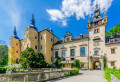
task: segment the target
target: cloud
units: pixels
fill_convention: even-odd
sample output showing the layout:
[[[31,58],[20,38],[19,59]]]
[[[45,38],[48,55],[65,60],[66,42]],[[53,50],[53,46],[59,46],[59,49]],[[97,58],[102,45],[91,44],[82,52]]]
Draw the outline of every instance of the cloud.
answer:
[[[98,3],[101,11],[102,12],[103,12],[105,7],[106,11],[108,10],[111,5],[113,1],[114,0],[93,0],[95,1],[91,0],[63,0],[62,3],[61,9],[60,10],[56,9],[48,9],[46,10],[50,16],[50,19],[53,21],[57,21],[62,23],[64,27],[65,26],[67,25],[67,18],[71,17],[72,16],[76,16],[76,19],[79,20],[82,18],[83,20],[85,17],[86,16],[92,16],[90,15],[94,13],[93,12],[96,2]]]
[[[9,23],[9,24],[19,27],[21,19],[21,10],[19,6],[16,1],[17,0],[7,0],[5,1],[0,1],[0,7],[4,9],[4,10],[7,14],[8,15],[6,19],[8,19]]]

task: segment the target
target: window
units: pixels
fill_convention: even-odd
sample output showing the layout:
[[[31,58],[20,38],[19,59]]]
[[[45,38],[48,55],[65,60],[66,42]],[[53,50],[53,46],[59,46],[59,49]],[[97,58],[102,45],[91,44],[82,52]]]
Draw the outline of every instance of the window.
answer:
[[[66,50],[62,50],[62,57],[65,57],[66,55]]]
[[[99,33],[99,29],[94,29],[94,33]]]
[[[67,38],[67,41],[69,41],[69,38]]]
[[[35,39],[37,39],[37,36],[35,36]]]
[[[40,38],[42,41],[42,36]]]
[[[99,33],[99,29],[97,29],[97,33]]]
[[[42,46],[40,46],[41,51],[42,50]]]
[[[75,58],[71,58],[71,61],[75,60],[73,59]]]
[[[17,53],[20,51],[16,50],[16,54]]]
[[[27,47],[29,47],[29,44],[27,44]]]
[[[85,47],[81,47],[80,50],[80,54],[81,56],[85,56]]]
[[[37,49],[38,48],[35,44],[35,49]]]
[[[95,50],[94,53],[94,55],[99,55],[99,51],[97,50]]]
[[[51,38],[51,42],[53,42],[53,38]]]
[[[111,66],[115,66],[115,62],[113,60],[111,63]]]
[[[63,65],[63,68],[65,68],[65,65]]]
[[[55,58],[59,57],[58,56],[58,51],[55,51]]]
[[[15,44],[18,46],[18,43]]]
[[[74,56],[74,49],[71,49],[71,56]]]
[[[111,54],[115,53],[115,49],[111,49]]]
[[[96,33],[96,29],[94,29],[94,33]]]

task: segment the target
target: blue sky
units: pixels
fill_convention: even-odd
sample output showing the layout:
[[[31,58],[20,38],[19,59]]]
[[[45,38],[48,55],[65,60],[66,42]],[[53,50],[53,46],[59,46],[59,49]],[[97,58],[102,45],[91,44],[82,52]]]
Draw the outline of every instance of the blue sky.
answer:
[[[30,22],[32,14],[34,13],[36,24],[36,26],[38,29],[40,31],[46,28],[48,28],[48,29],[52,27],[53,31],[53,33],[61,39],[66,33],[66,31],[68,31],[72,32],[73,36],[77,36],[81,34],[81,33],[84,34],[88,33],[87,28],[86,30],[87,26],[88,17],[90,17],[91,21],[92,21],[93,12],[95,3],[97,2],[99,5],[101,12],[101,16],[103,16],[103,12],[105,7],[108,18],[108,24],[106,30],[107,31],[113,27],[116,25],[114,24],[120,23],[120,0],[0,0],[0,40],[4,40],[8,46],[9,44],[9,39],[13,33],[13,29],[15,25],[17,28],[17,33],[19,38],[22,39],[24,36],[24,34],[26,27],[30,25]]]

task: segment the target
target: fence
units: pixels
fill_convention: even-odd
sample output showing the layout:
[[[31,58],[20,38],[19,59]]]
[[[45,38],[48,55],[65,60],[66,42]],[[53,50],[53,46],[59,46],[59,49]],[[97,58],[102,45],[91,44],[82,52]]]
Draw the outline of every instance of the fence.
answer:
[[[50,71],[38,72],[33,72],[23,73],[19,73],[5,74],[0,74],[0,82],[38,82],[50,80],[62,77],[64,77],[65,72],[66,73],[70,73],[71,70],[60,70],[52,71],[48,70]]]

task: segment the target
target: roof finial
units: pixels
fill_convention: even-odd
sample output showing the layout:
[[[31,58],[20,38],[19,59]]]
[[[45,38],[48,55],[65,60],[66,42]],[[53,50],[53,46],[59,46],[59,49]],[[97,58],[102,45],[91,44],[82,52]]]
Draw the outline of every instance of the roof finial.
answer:
[[[97,9],[95,10],[99,9],[97,0],[96,3],[95,9]]]
[[[31,25],[35,26],[34,14],[32,14]]]
[[[105,7],[104,10],[104,17],[108,15],[106,15]]]
[[[90,23],[90,16],[88,19],[88,23]]]
[[[53,32],[52,27],[51,26],[50,31],[52,34]]]

